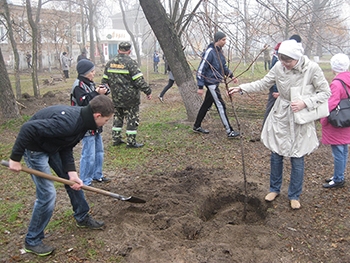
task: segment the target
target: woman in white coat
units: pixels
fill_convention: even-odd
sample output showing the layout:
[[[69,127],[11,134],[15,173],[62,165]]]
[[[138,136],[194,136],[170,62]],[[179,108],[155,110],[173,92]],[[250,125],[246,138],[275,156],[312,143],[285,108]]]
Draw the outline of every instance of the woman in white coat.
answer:
[[[294,120],[294,113],[298,112],[305,108],[312,110],[316,108],[321,104],[328,100],[331,94],[329,86],[320,67],[317,63],[311,61],[304,55],[302,46],[294,40],[287,40],[282,42],[279,51],[279,60],[263,79],[250,83],[242,84],[237,87],[230,88],[230,94],[238,92],[245,92],[247,93],[268,90],[272,85],[276,84],[280,94],[265,122],[261,135],[261,140],[267,148],[271,150],[270,173],[270,193],[266,195],[265,200],[271,202],[279,195],[282,184],[283,166],[283,157],[290,157],[292,166],[288,191],[288,196],[292,209],[299,209],[301,205],[299,199],[302,190],[304,175],[304,156],[314,151],[319,145],[314,121],[303,124],[297,124]],[[309,94],[308,99],[292,99],[292,93],[299,92],[303,89],[303,94]]]

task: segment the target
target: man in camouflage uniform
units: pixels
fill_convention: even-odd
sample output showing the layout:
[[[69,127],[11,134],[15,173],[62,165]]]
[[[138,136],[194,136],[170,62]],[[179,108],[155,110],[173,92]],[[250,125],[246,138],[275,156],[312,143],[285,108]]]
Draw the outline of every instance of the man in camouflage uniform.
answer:
[[[130,58],[131,48],[131,44],[128,42],[123,42],[119,44],[118,55],[107,63],[104,72],[102,83],[108,84],[111,90],[112,97],[115,107],[114,121],[112,130],[113,146],[121,145],[123,142],[121,133],[124,119],[125,117],[127,121],[126,133],[127,139],[127,147],[132,148],[140,148],[144,144],[136,142],[137,128],[139,124],[139,115],[140,91],[144,92],[147,96],[147,99],[151,99],[151,90],[149,86],[145,81],[142,73],[138,67],[137,62]]]

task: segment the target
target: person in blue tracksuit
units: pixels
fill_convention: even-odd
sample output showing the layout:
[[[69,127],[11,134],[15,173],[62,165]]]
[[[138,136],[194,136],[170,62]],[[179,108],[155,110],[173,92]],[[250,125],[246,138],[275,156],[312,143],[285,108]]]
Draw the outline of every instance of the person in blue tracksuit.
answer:
[[[222,52],[222,48],[226,43],[226,35],[221,32],[216,32],[214,35],[214,42],[210,44],[204,53],[200,64],[197,71],[197,82],[198,88],[197,92],[200,96],[204,93],[203,87],[206,86],[208,90],[207,91],[203,102],[200,108],[195,122],[193,127],[193,131],[198,133],[209,134],[208,130],[202,128],[201,124],[206,114],[214,102],[222,122],[225,128],[228,138],[234,138],[239,136],[240,134],[233,130],[226,113],[226,106],[222,98],[219,87],[220,83],[224,80],[225,76],[232,78],[234,78],[232,71],[229,70],[226,64],[226,60]],[[235,84],[238,79],[234,79]]]

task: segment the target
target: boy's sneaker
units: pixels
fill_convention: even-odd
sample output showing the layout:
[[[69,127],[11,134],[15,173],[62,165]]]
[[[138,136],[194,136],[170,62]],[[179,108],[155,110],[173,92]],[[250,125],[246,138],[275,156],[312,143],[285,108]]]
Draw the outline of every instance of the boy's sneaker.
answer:
[[[54,248],[48,245],[46,245],[43,243],[40,244],[36,246],[31,246],[26,243],[25,242],[25,246],[24,250],[28,253],[32,253],[35,254],[39,256],[46,256],[50,254],[54,251]]]
[[[111,181],[109,178],[103,177],[98,179],[93,179],[94,181],[102,183],[102,182],[106,182],[106,183]]]
[[[204,129],[201,127],[195,128],[197,127],[193,127],[193,131],[197,133],[209,134],[209,130]]]
[[[332,181],[333,179],[333,177],[325,179],[325,182],[328,183]]]
[[[339,188],[344,186],[345,182],[345,181],[338,182],[334,182],[332,179],[329,183],[323,184],[323,187],[326,188]]]
[[[88,214],[83,221],[79,222],[77,220],[76,225],[80,228],[99,229],[103,229],[104,223],[105,222],[95,220]]]
[[[229,133],[227,134],[229,135],[227,135],[229,139],[232,138],[234,138],[240,136],[240,133],[233,130]]]
[[[164,102],[163,97],[159,96],[158,95],[158,99],[161,100],[159,101],[163,103]]]

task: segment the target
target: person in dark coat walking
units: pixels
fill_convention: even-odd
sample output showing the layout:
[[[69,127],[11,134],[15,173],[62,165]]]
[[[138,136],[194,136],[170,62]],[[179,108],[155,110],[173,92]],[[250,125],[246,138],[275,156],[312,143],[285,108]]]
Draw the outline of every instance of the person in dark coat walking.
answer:
[[[86,53],[87,52],[83,51],[82,52],[77,58],[77,64],[80,60],[84,59],[87,59]]]
[[[160,93],[158,97],[161,102],[163,103],[164,101],[163,97],[168,90],[172,87],[175,81],[174,77],[170,69],[169,64],[167,68],[169,76],[168,83],[163,89],[161,93]]]

